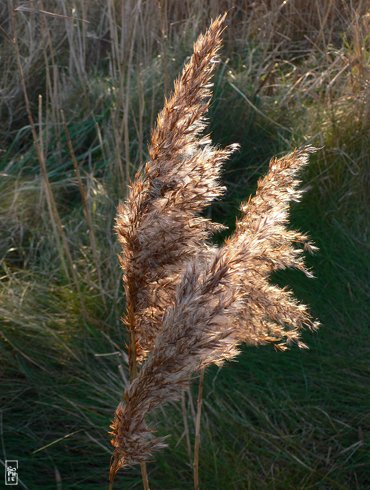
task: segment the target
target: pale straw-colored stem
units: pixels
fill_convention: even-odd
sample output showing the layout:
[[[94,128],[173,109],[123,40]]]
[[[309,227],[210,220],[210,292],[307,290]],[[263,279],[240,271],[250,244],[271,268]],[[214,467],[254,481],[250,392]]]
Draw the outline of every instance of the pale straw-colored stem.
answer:
[[[31,110],[31,106],[27,90],[25,77],[21,60],[17,36],[16,15],[14,9],[11,14],[13,40],[12,41],[14,47],[20,80],[24,98],[26,110],[31,129],[35,150],[40,167],[40,171],[44,187],[52,227],[54,232],[62,266],[68,278],[71,274],[76,287],[78,282],[71,254],[69,247],[58,211],[50,182],[48,176],[43,145],[42,129],[42,95],[38,97],[39,134],[37,133],[36,126]]]
[[[197,407],[196,419],[195,426],[195,432],[194,455],[193,465],[194,485],[194,490],[199,490],[199,463],[200,441],[200,434],[201,416],[203,397],[204,375],[204,368],[200,374],[198,390]]]
[[[143,483],[144,490],[150,490],[148,476],[147,470],[146,463],[140,463],[142,479]]]

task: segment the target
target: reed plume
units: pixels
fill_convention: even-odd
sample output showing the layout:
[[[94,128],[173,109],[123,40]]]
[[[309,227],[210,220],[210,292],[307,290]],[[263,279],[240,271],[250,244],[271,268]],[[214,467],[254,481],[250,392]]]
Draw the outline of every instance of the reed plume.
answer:
[[[226,242],[227,247],[246,247],[249,251],[249,262],[243,276],[244,300],[245,307],[239,315],[240,340],[250,344],[279,341],[275,346],[283,350],[294,340],[300,347],[307,347],[299,338],[299,331],[305,325],[314,329],[318,326],[317,322],[312,321],[306,307],[298,302],[289,291],[270,284],[267,279],[271,273],[277,270],[294,267],[302,271],[309,277],[313,277],[311,273],[305,266],[303,258],[303,251],[314,253],[317,249],[305,234],[287,228],[289,217],[289,202],[301,200],[302,192],[299,188],[300,181],[298,177],[300,169],[308,163],[308,156],[317,149],[307,146],[284,157],[271,160],[268,174],[258,182],[255,196],[241,205],[241,219],[237,222],[235,232]]]
[[[240,343],[257,344],[273,342],[282,349],[293,342],[305,348],[300,338],[301,327],[316,328],[318,324],[311,319],[306,307],[298,302],[289,291],[269,284],[269,276],[273,271],[288,267],[296,267],[310,275],[303,262],[303,250],[314,251],[315,247],[304,234],[287,229],[289,202],[301,199],[298,175],[314,149],[307,146],[285,157],[271,160],[268,174],[259,181],[255,196],[241,205],[241,217],[233,233],[220,248],[208,246],[207,239],[218,226],[199,216],[199,212],[223,191],[218,179],[221,165],[234,148],[219,149],[212,147],[209,137],[202,136],[210,94],[210,80],[215,64],[215,58],[220,46],[225,16],[216,19],[205,34],[195,43],[193,56],[176,82],[173,95],[165,104],[152,135],[149,161],[143,174],[137,174],[127,202],[119,208],[116,229],[123,248],[122,263],[128,307],[128,324],[136,336],[135,348],[144,362],[136,378],[128,386],[122,402],[118,405],[112,425],[114,453],[110,474],[111,482],[120,468],[148,460],[153,453],[165,445],[163,438],[155,437],[146,422],[146,416],[166,402],[177,400],[193,375],[213,363],[220,364],[237,356]]]
[[[219,183],[221,164],[238,145],[222,149],[212,147],[210,137],[201,135],[206,125],[205,114],[208,109],[211,93],[211,78],[217,64],[217,54],[220,47],[225,15],[216,19],[205,34],[199,37],[194,46],[194,53],[184,68],[180,78],[176,80],[173,94],[166,102],[157,120],[157,124],[152,134],[149,149],[150,159],[142,174],[138,173],[131,187],[127,201],[118,208],[116,231],[123,250],[121,262],[124,273],[124,282],[127,305],[126,325],[134,331],[136,358],[142,361],[152,348],[158,331],[161,327],[163,313],[173,299],[176,284],[185,263],[201,250],[205,255],[210,247],[205,244],[210,235],[223,227],[198,215],[210,202],[220,196],[224,189]]]

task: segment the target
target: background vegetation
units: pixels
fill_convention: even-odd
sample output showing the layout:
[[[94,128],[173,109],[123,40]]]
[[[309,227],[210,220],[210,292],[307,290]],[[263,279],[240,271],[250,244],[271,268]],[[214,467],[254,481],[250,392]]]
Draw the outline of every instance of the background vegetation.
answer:
[[[271,347],[247,348],[236,363],[207,372],[200,467],[203,489],[295,490],[300,489],[362,489],[370,487],[369,284],[370,271],[369,240],[369,31],[370,17],[365,1],[323,0],[200,1],[144,0],[35,0],[27,2],[9,1],[0,4],[0,205],[1,435],[2,459],[19,459],[21,487],[31,489],[106,489],[111,446],[106,432],[127,377],[124,330],[119,321],[124,308],[116,239],[112,233],[116,204],[125,196],[129,180],[147,157],[146,144],[158,110],[189,53],[196,37],[218,13],[230,9],[221,64],[216,77],[210,127],[215,143],[241,143],[241,152],[227,165],[224,175],[229,190],[223,201],[215,204],[209,213],[232,228],[240,200],[253,191],[271,156],[281,154],[307,142],[321,147],[304,176],[305,198],[292,212],[294,226],[309,232],[321,251],[309,260],[318,279],[310,281],[297,272],[280,273],[273,279],[292,288],[324,325],[317,334],[306,334],[309,351],[275,352]],[[174,406],[157,415],[158,431],[171,434],[168,446],[149,466],[151,489],[192,489],[192,473],[181,406]],[[141,488],[138,467],[118,477],[116,488]],[[189,393],[183,403],[191,439],[194,431],[193,394]]]

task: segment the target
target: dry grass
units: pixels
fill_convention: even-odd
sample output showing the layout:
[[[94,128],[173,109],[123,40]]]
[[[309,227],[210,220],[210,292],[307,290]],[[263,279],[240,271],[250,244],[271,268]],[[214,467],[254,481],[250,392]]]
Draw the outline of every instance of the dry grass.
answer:
[[[219,373],[212,367],[205,378],[200,469],[201,483],[207,488],[289,488],[365,489],[369,480],[365,463],[368,459],[367,373],[368,235],[368,138],[369,18],[366,1],[223,1],[212,2],[65,0],[7,1],[0,4],[0,121],[0,259],[1,373],[3,381],[1,431],[4,457],[21,460],[24,488],[103,488],[110,454],[106,430],[121,387],[128,379],[124,333],[119,320],[124,307],[117,255],[120,248],[112,232],[118,200],[128,196],[128,182],[150,157],[146,144],[160,108],[195,39],[219,13],[229,9],[221,60],[215,75],[214,95],[209,111],[213,141],[224,147],[238,141],[241,150],[232,155],[221,176],[229,190],[201,215],[234,228],[236,208],[254,190],[257,179],[265,173],[269,159],[303,145],[323,147],[302,175],[305,198],[293,211],[293,224],[310,231],[321,252],[308,260],[319,277],[312,282],[292,273],[274,273],[273,284],[292,285],[297,297],[309,304],[325,326],[318,335],[307,338],[311,351],[278,355],[263,347],[249,347],[238,363]],[[196,410],[191,391],[183,399],[182,415],[174,406],[156,412],[147,423],[162,433],[173,427],[170,450],[156,454],[156,464],[148,467],[152,488],[190,488],[189,442],[195,435]],[[136,469],[126,471],[122,483],[129,488],[142,487]],[[243,231],[245,214],[241,213],[239,231]],[[252,208],[248,225],[254,227]],[[282,294],[271,287],[268,294]],[[177,425],[182,416],[185,429]],[[30,101],[27,114],[25,93]],[[275,245],[266,243],[267,253]]]

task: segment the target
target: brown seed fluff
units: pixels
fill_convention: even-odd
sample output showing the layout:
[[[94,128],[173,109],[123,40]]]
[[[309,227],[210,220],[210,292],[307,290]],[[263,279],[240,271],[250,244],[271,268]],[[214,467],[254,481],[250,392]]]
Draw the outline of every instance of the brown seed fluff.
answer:
[[[256,194],[241,206],[241,217],[232,236],[219,248],[209,246],[206,241],[218,225],[199,216],[199,211],[224,192],[219,180],[221,166],[235,147],[223,150],[212,147],[209,137],[202,136],[211,92],[210,79],[213,73],[225,20],[223,16],[217,18],[195,44],[193,55],[175,84],[175,89],[158,118],[149,149],[150,159],[143,174],[137,174],[126,203],[119,207],[116,228],[123,250],[122,263],[128,309],[135,318],[136,348],[143,363],[137,378],[128,386],[123,401],[118,405],[112,426],[114,453],[110,474],[111,481],[121,467],[147,460],[152,453],[165,445],[163,439],[154,437],[145,420],[146,415],[166,402],[177,400],[193,374],[213,363],[219,364],[236,356],[240,343],[257,344],[272,342],[281,350],[294,341],[301,347],[305,347],[299,336],[302,327],[316,328],[319,324],[312,320],[305,305],[300,304],[289,291],[270,284],[268,278],[273,271],[293,266],[311,275],[303,263],[303,250],[314,251],[315,247],[304,234],[287,229],[289,203],[301,199],[298,175],[314,148],[304,147],[282,158],[272,160],[267,175],[259,181]]]

